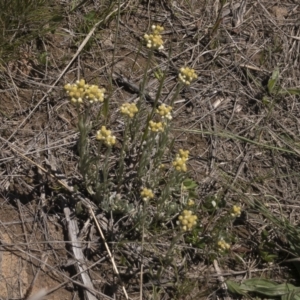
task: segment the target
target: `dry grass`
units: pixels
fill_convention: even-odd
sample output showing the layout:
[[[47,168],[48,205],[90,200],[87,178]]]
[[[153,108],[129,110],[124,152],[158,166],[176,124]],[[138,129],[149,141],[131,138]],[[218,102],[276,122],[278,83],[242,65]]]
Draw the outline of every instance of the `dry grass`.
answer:
[[[209,299],[215,297],[234,298],[219,281],[223,278],[238,281],[253,277],[266,278],[280,283],[287,282],[298,285],[297,261],[286,261],[300,256],[299,207],[300,134],[299,29],[300,6],[294,1],[246,1],[221,5],[221,1],[167,1],[126,1],[118,6],[118,1],[86,1],[78,7],[70,7],[62,1],[56,1],[55,9],[62,12],[63,19],[56,23],[55,31],[42,33],[24,40],[11,56],[20,58],[7,61],[7,53],[1,77],[0,90],[1,145],[0,174],[1,199],[0,224],[2,282],[6,282],[1,298],[23,298],[37,271],[41,269],[33,289],[59,290],[48,295],[49,299],[71,299],[76,293],[79,297],[85,297],[72,265],[72,253],[67,237],[63,211],[64,204],[75,209],[74,201],[56,181],[14,152],[11,145],[35,162],[49,170],[55,165],[70,186],[80,186],[82,179],[77,167],[78,159],[76,145],[78,138],[76,110],[64,96],[62,85],[79,77],[107,88],[111,96],[109,117],[114,127],[118,128],[117,106],[135,95],[121,85],[116,85],[112,77],[114,72],[123,74],[129,81],[138,85],[142,82],[148,53],[141,43],[142,37],[152,23],[164,25],[165,52],[154,54],[152,69],[157,76],[163,71],[167,75],[160,100],[167,103],[172,97],[177,78],[177,71],[184,65],[194,67],[199,79],[181,92],[174,106],[174,127],[175,148],[189,149],[192,156],[188,164],[191,177],[198,184],[196,204],[201,227],[172,245],[176,233],[170,228],[154,228],[146,232],[141,252],[141,238],[126,226],[126,215],[120,222],[117,216],[96,212],[130,298],[140,299],[141,275],[143,299]],[[125,299],[120,282],[116,279],[110,260],[92,221],[88,223],[88,214],[77,215],[90,276],[97,291],[117,299]],[[231,250],[223,255],[216,251],[215,245],[220,235],[230,242]],[[242,215],[232,223],[225,218],[233,204],[242,205]],[[96,23],[95,31],[66,72],[66,67]],[[159,83],[152,74],[147,89],[150,94],[156,91]],[[275,87],[271,88],[271,75],[279,71]],[[211,201],[216,201],[217,209],[211,209]],[[48,260],[45,264],[42,255],[46,251]],[[62,74],[62,80],[52,86]],[[104,295],[98,294],[99,299],[105,299]]]

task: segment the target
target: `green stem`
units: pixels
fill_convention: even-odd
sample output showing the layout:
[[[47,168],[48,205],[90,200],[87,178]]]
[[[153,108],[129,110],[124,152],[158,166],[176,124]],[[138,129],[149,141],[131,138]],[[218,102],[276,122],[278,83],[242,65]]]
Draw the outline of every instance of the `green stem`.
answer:
[[[130,120],[128,117],[126,121],[125,130],[123,136],[122,146],[121,151],[119,162],[118,170],[117,181],[118,184],[117,189],[119,190],[121,184],[124,171],[124,166],[125,150],[127,143],[128,135],[128,131],[130,124]]]
[[[109,169],[108,171],[109,160],[112,148],[110,147],[108,147],[105,156],[105,160],[103,166],[103,193],[104,197],[107,197],[108,187],[108,177]]]

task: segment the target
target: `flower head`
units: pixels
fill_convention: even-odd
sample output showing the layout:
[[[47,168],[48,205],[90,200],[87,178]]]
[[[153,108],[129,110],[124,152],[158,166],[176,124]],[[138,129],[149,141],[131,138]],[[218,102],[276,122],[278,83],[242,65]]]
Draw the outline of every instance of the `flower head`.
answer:
[[[183,211],[179,217],[178,218],[177,224],[180,226],[183,231],[187,231],[192,229],[197,223],[197,216],[190,210],[183,210]]]
[[[163,42],[162,38],[161,33],[164,29],[162,26],[156,25],[152,25],[151,30],[152,28],[152,33],[148,35],[149,34],[145,34],[144,37],[144,39],[149,49],[155,49],[162,50],[164,49]]]
[[[105,90],[103,87],[102,89],[95,85],[92,85],[86,84],[84,79],[80,79],[82,80],[77,80],[75,84],[66,84],[64,87],[72,103],[83,103],[83,99],[86,99],[90,101],[90,103],[97,102],[97,101],[102,102],[104,101],[104,96]]]
[[[241,213],[241,207],[236,205],[233,205],[232,209],[231,210],[231,216],[234,217],[240,217]]]
[[[75,84],[66,84],[64,87],[64,88],[69,96],[72,103],[82,103],[85,93],[86,84],[84,79],[80,79],[82,80],[77,80]]]
[[[155,122],[151,120],[149,122],[149,129],[153,132],[163,132],[164,130],[164,124],[161,122]]]
[[[188,206],[194,206],[195,204],[194,200],[190,199],[189,199],[187,203]]]
[[[123,115],[126,115],[130,117],[131,118],[135,117],[134,116],[138,111],[138,109],[135,103],[125,103],[121,106],[120,110]]]
[[[188,160],[189,152],[188,150],[179,149],[179,155],[182,159],[187,160]]]
[[[166,166],[164,165],[166,164],[160,164],[158,168],[160,169],[158,170],[164,170]]]
[[[180,149],[178,155],[177,153],[174,162],[173,160],[173,164],[174,168],[178,171],[181,171],[186,172],[187,170],[186,162],[188,159],[189,152],[188,150],[184,151],[183,149]]]
[[[179,76],[178,74],[179,79],[182,83],[186,85],[190,85],[191,82],[195,79],[197,79],[197,76],[195,70],[188,67],[183,67],[180,69]]]
[[[151,28],[152,30],[154,35],[157,35],[161,34],[164,30],[164,28],[162,26],[158,25],[152,25]]]
[[[172,107],[170,106],[164,105],[166,104],[161,104],[156,111],[163,119],[166,118],[170,120],[172,119],[171,110],[172,112]]]
[[[143,188],[140,194],[141,194],[142,197],[144,201],[147,201],[155,197],[154,196],[154,195],[151,189],[145,188]]]
[[[230,249],[230,244],[229,244],[225,241],[224,240],[222,237],[218,242],[217,244],[218,248],[219,251],[222,252]]]
[[[115,144],[116,140],[116,137],[111,134],[111,130],[107,130],[105,126],[102,126],[100,130],[97,131],[96,135],[96,139],[104,142],[106,146],[110,147]]]
[[[94,85],[88,85],[86,88],[85,93],[85,97],[90,103],[97,102],[103,102],[104,100],[104,94],[106,90],[103,88],[99,88],[98,86]]]

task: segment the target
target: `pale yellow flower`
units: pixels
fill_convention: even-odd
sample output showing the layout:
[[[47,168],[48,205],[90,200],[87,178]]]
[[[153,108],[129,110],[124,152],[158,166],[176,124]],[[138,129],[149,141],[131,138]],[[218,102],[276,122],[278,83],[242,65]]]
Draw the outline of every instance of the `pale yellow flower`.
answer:
[[[105,126],[102,126],[100,130],[97,131],[96,135],[96,139],[104,142],[106,146],[110,147],[114,145],[116,141],[116,137],[111,134],[111,130],[107,130]]]
[[[232,209],[231,210],[231,216],[234,217],[239,217],[241,214],[241,207],[236,205],[233,205]]]
[[[163,132],[164,130],[164,124],[161,122],[155,122],[151,120],[149,122],[149,129],[153,132]]]
[[[144,37],[146,44],[149,49],[153,49],[162,50],[164,49],[163,42],[162,38],[161,33],[164,29],[164,28],[158,25],[152,25],[151,30],[152,28],[152,34],[145,34]]]
[[[223,240],[225,239],[220,239],[217,244],[218,246],[219,251],[222,252],[230,249],[230,244],[228,244],[228,243]]]
[[[72,103],[82,103],[85,93],[85,88],[86,86],[85,81],[86,80],[82,79],[75,82],[77,83],[74,84],[66,84],[64,87]]]
[[[141,195],[144,201],[147,201],[155,197],[154,196],[154,195],[151,189],[145,188],[143,188],[141,192]]]
[[[90,103],[97,102],[103,102],[104,100],[104,94],[106,90],[103,87],[102,89],[95,85],[90,85],[86,87],[85,93],[85,97]]]
[[[138,109],[135,103],[126,103],[122,104],[122,105],[120,109],[121,113],[130,117],[131,118],[135,117],[134,116],[138,111]]]
[[[83,103],[83,100],[86,99],[91,103],[99,101],[99,102],[103,102],[104,100],[104,96],[105,90],[103,87],[102,89],[95,85],[92,85],[86,84],[84,79],[80,79],[82,80],[77,80],[75,84],[66,84],[64,87],[72,103]]]
[[[195,70],[188,67],[182,67],[180,70],[179,74],[178,76],[180,81],[186,85],[190,85],[191,82],[195,79],[197,79],[197,76]]]
[[[188,150],[184,151],[183,149],[180,149],[178,155],[177,153],[174,162],[173,160],[173,165],[176,170],[179,171],[186,172],[187,170],[186,162],[188,159],[189,152]]]
[[[193,206],[195,204],[194,200],[190,199],[189,199],[187,203],[188,206]]]
[[[172,107],[170,106],[164,105],[166,104],[161,104],[156,111],[163,119],[166,118],[170,120],[172,119],[171,110],[172,112]]]
[[[188,210],[183,210],[183,211],[179,217],[177,223],[183,231],[188,231],[192,229],[197,223],[197,217],[192,211]]]

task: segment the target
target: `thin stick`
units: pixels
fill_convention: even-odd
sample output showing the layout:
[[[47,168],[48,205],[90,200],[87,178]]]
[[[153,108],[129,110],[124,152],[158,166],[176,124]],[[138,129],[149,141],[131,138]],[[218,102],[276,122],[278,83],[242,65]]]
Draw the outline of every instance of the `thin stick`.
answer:
[[[144,259],[144,255],[142,255],[141,260],[141,264],[140,285],[140,300],[143,300],[143,268],[144,264],[143,259]],[[142,239],[142,251],[143,253],[144,239],[144,225],[143,223]]]
[[[86,287],[93,290],[94,288],[92,281],[87,271],[87,266],[85,262],[84,261],[84,254],[83,254],[81,242],[77,239],[78,233],[78,229],[77,222],[73,219],[70,218],[71,212],[68,206],[64,208],[64,213],[66,218],[68,230],[69,238],[72,241],[71,244],[73,254],[76,260],[76,264],[75,265],[77,272],[81,272],[80,276],[83,283]],[[91,300],[95,300],[97,299],[95,295],[91,293],[88,289],[85,289],[84,292],[85,299]]]
[[[38,277],[39,273],[41,269],[43,270],[46,263],[47,263],[48,257],[45,253],[44,253],[41,258],[42,262],[40,265],[40,266],[37,271],[29,287],[27,290],[25,297],[24,295],[24,300],[28,300],[28,299],[31,295],[33,288]]]
[[[83,272],[85,272],[85,270],[80,272],[79,272],[72,276],[73,277],[69,277],[70,279],[63,282],[59,284],[53,288],[47,291],[46,295],[49,295],[57,290],[70,282],[70,280],[73,280],[73,278],[75,278]],[[95,266],[99,263],[106,259],[106,257],[100,259],[91,265],[90,264],[89,269],[93,268]],[[97,292],[97,293],[106,299],[113,300],[115,300],[114,299],[98,291]]]
[[[123,285],[122,281],[120,277],[120,274],[118,270],[115,262],[111,252],[109,248],[107,243],[106,242],[104,235],[96,217],[94,213],[92,208],[90,206],[89,210],[95,222],[102,239],[103,239],[104,244],[111,260],[113,267],[113,268],[119,279],[121,283],[123,291],[125,295],[126,299],[129,299],[127,292],[124,285]]]
[[[215,269],[217,274],[218,274],[218,279],[220,283],[224,293],[227,293],[227,286],[225,282],[224,277],[223,278],[222,273],[219,267],[217,260],[214,260],[213,263]],[[227,296],[226,294],[224,298],[226,300],[230,299]]]

